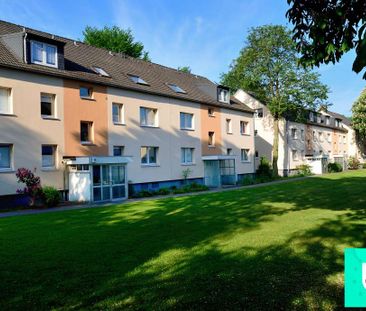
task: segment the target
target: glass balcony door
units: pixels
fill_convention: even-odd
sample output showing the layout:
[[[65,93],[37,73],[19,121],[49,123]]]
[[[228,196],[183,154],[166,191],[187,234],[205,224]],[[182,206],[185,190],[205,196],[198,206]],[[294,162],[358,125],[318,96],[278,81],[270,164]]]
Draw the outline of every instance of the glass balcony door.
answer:
[[[115,200],[125,198],[126,194],[125,192],[126,188],[125,179],[126,181],[125,170],[125,165],[93,165],[93,200],[97,202],[104,201]]]

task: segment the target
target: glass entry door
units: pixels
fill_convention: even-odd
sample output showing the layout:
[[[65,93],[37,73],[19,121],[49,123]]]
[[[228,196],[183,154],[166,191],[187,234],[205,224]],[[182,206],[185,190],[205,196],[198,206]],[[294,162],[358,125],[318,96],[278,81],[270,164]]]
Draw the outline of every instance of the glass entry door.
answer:
[[[125,198],[126,194],[125,192],[126,188],[125,181],[125,165],[93,165],[93,201],[106,201],[120,199]]]

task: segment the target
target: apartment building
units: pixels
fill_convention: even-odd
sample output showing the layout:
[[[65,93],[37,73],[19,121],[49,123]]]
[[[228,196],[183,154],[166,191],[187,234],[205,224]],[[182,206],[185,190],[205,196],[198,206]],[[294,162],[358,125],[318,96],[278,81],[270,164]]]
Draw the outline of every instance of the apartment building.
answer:
[[[337,161],[344,164],[350,156],[362,157],[356,146],[354,130],[351,128],[350,120],[339,114],[329,111],[322,110],[320,111],[308,111],[305,122],[296,122],[290,118],[287,120],[280,120],[279,129],[279,154],[278,163],[279,173],[282,175],[292,174],[300,164],[308,164],[315,160],[324,159],[323,163]],[[242,90],[238,90],[234,96],[255,111],[255,161],[257,167],[262,156],[270,160],[272,159],[273,133],[273,117],[265,104],[264,104],[251,95]]]
[[[68,39],[5,22],[0,21],[0,195],[13,195],[20,186],[16,183],[15,170],[21,167],[29,168],[42,178],[42,185],[50,185],[69,193],[70,200],[80,201],[103,201],[125,198],[130,187],[135,191],[181,185],[183,181],[183,171],[189,169],[188,179],[214,188],[236,183],[243,176],[254,173],[254,135],[253,110],[231,95],[228,88],[216,84],[201,76],[181,72],[171,68],[118,54]]]

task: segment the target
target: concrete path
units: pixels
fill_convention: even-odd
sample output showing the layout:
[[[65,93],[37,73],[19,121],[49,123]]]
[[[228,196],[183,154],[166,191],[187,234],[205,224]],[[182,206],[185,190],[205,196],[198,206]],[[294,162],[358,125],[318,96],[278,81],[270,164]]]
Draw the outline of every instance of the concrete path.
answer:
[[[232,191],[246,189],[257,188],[266,186],[299,181],[309,178],[313,178],[317,176],[311,176],[307,177],[292,178],[281,180],[265,183],[258,184],[245,186],[237,186],[229,187],[197,192],[180,194],[176,194],[143,198],[123,200],[124,201],[117,201],[105,203],[79,204],[46,209],[47,208],[37,209],[30,209],[20,210],[5,212],[0,212],[0,218],[4,218],[8,217],[26,215],[49,213],[64,211],[68,211],[89,208],[97,208],[106,207],[118,204],[123,204],[140,201],[152,200],[156,200],[166,198],[170,198],[199,195],[228,191]]]

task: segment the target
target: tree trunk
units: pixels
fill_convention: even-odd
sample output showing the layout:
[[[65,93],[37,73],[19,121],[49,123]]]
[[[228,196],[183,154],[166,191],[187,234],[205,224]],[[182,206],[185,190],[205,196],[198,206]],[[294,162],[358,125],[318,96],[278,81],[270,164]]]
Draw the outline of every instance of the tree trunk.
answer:
[[[279,140],[279,120],[280,119],[276,118],[274,120],[274,134],[273,145],[272,154],[273,154],[272,158],[272,162],[273,174],[272,172],[273,177],[278,177],[278,164],[277,166],[278,158]]]

